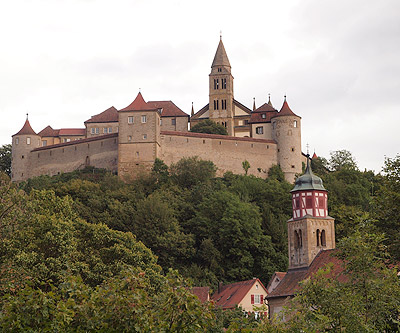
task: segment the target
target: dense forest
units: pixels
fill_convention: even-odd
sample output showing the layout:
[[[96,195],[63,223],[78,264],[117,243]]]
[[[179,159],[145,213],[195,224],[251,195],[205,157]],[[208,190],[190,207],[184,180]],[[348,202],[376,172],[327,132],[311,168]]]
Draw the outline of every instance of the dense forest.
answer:
[[[258,277],[265,285],[275,271],[286,271],[288,262],[286,221],[291,217],[291,184],[285,181],[282,171],[276,165],[269,170],[267,179],[227,173],[222,177],[217,177],[214,163],[193,157],[184,159],[169,167],[157,159],[151,172],[125,181],[107,171],[91,168],[52,177],[40,176],[17,185],[10,183],[7,170],[2,164],[0,214],[2,227],[0,247],[0,280],[1,304],[0,327],[21,331],[28,327],[35,327],[40,331],[196,331],[202,327],[211,332],[219,332],[224,328],[256,327],[265,331],[280,331],[289,327],[255,322],[242,317],[240,311],[229,315],[213,308],[212,304],[201,305],[189,291],[191,286],[210,286],[213,291],[219,282],[227,283]],[[346,151],[332,152],[330,159],[319,158],[311,160],[314,172],[322,178],[329,195],[329,214],[336,219],[336,240],[350,254],[351,245],[370,237],[365,253],[383,251],[385,260],[400,261],[400,155],[386,159],[382,172],[360,171],[351,154]],[[311,308],[305,299],[297,299],[296,307]],[[310,285],[304,288],[312,294],[317,286]],[[304,313],[303,320],[309,322],[310,318]],[[299,320],[292,327],[305,324]]]

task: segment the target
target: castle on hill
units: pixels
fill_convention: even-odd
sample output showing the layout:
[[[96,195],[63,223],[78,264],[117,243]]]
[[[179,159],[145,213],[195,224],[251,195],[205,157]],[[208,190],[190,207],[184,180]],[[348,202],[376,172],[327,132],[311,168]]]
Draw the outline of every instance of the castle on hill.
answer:
[[[288,181],[293,182],[296,174],[302,172],[302,164],[306,159],[301,150],[301,118],[290,109],[286,97],[280,110],[275,109],[270,100],[259,107],[251,110],[234,98],[233,79],[230,63],[221,38],[214,58],[209,76],[209,103],[195,113],[192,106],[191,116],[184,112],[171,101],[145,101],[140,91],[131,104],[119,111],[113,106],[85,121],[85,128],[75,129],[53,129],[50,125],[37,133],[32,128],[27,118],[21,130],[12,136],[12,181],[22,181],[38,175],[52,175],[76,170],[89,166],[107,169],[123,177],[134,177],[139,173],[149,171],[157,157],[169,165],[185,157],[197,156],[202,159],[211,160],[218,168],[217,174],[222,176],[225,172],[244,173],[242,162],[246,160],[250,163],[249,174],[265,178],[270,167],[279,164]],[[227,128],[228,136],[188,132],[188,127],[206,119],[212,120]]]

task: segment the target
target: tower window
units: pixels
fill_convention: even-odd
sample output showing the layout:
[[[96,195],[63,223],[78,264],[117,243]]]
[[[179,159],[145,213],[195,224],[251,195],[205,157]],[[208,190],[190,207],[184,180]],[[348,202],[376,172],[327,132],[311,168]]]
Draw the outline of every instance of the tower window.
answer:
[[[256,127],[256,134],[263,134],[263,127]]]
[[[143,139],[147,139],[147,134],[143,134]]]
[[[312,199],[311,197],[307,197],[306,200],[306,208],[312,208]]]
[[[128,122],[129,124],[133,124],[134,122],[134,117],[132,116],[128,116]]]
[[[142,115],[141,117],[141,121],[142,123],[146,123],[147,121],[147,116],[146,115]]]
[[[171,124],[174,125],[176,125],[176,118],[172,118],[171,120]]]
[[[16,138],[15,141],[16,145],[20,144],[19,143],[19,138]]]
[[[295,150],[294,146],[293,148],[292,146],[291,151],[294,152]]]
[[[322,230],[321,233],[321,246],[326,246],[326,239],[325,230]]]
[[[214,79],[214,90],[218,90],[219,88],[219,79]]]
[[[222,110],[226,110],[227,106],[225,105],[227,105],[226,100],[221,100],[221,108]]]
[[[218,70],[218,72],[222,72],[222,68],[218,68],[217,72]]]
[[[317,229],[316,234],[317,246],[320,246],[320,231],[321,230]]]
[[[214,100],[214,110],[219,110],[219,100]]]
[[[29,137],[28,136],[26,141],[27,145],[30,145],[31,143],[31,138]]]
[[[220,80],[223,82],[221,82],[222,84],[222,89],[226,89],[226,78]]]
[[[298,124],[297,120],[294,120],[293,125],[294,128],[297,128]]]

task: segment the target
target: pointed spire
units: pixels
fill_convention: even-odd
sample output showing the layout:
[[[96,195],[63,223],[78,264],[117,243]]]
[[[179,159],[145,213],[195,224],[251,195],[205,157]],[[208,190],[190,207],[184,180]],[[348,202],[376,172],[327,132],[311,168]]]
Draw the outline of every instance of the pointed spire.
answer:
[[[222,41],[222,37],[221,35],[220,39],[216,53],[211,67],[222,66],[229,67],[230,69],[230,63]]]
[[[271,106],[273,108],[274,108],[272,104],[271,99],[270,92],[268,95],[268,103],[267,104]]]
[[[32,128],[29,122],[28,118],[28,114],[27,113],[27,117],[25,122],[23,126],[19,132],[13,135],[13,136],[18,135],[37,135],[35,131]]]
[[[194,108],[193,103],[192,101],[191,115],[192,118],[194,115]]]
[[[257,110],[256,109],[255,96],[253,99],[253,111]]]
[[[286,95],[284,95],[284,102],[281,109],[277,115],[276,116],[276,117],[281,116],[297,116],[297,115],[293,113],[293,112],[290,108],[288,104],[286,99]]]
[[[145,110],[149,108],[149,107],[143,98],[143,97],[140,91],[139,92],[135,99],[131,104],[124,108],[119,111],[126,111],[141,110]]]

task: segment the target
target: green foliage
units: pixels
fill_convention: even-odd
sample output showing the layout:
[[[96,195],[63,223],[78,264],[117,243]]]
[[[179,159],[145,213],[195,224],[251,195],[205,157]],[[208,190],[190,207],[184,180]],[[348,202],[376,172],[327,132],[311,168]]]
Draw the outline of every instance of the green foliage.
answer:
[[[335,171],[344,170],[342,169],[354,170],[358,170],[357,164],[354,157],[352,156],[351,152],[350,152],[346,150],[338,150],[336,151],[330,152],[330,159],[328,164],[330,169],[330,170]]]
[[[303,282],[301,290],[293,300],[285,316],[290,319],[287,325],[293,330],[301,328],[305,332],[327,331],[327,330],[356,332],[371,332],[396,331],[400,328],[399,324],[400,306],[400,282],[397,276],[397,270],[386,267],[387,253],[383,245],[384,235],[375,232],[373,227],[366,221],[361,221],[354,234],[343,239],[338,245],[337,257],[341,259],[342,271],[342,279],[331,273],[333,268],[332,264],[322,269],[310,279]]]
[[[207,119],[199,122],[192,127],[191,127],[190,131],[192,132],[201,133],[213,134],[224,135],[228,135],[228,133],[225,127],[209,119]]]
[[[249,174],[248,173],[249,168],[251,167],[249,162],[246,160],[242,162],[242,166],[245,172],[245,175]]]
[[[193,157],[183,158],[176,163],[171,165],[170,168],[171,177],[175,183],[184,188],[191,188],[196,185],[202,183],[209,181],[215,177],[217,167],[210,161],[201,160],[197,156]]]
[[[0,148],[0,172],[4,172],[5,173],[9,176],[11,175],[11,164],[12,148],[11,144],[6,144],[1,147]]]

